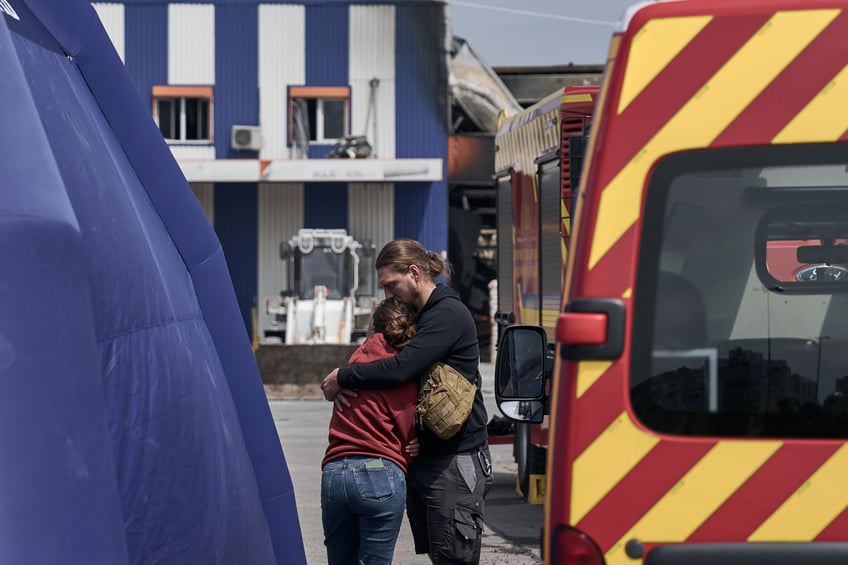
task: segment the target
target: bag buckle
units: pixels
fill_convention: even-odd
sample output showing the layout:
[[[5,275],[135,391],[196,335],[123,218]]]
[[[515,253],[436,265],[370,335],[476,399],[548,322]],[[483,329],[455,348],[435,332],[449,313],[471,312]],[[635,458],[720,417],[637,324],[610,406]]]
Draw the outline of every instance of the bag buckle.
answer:
[[[478,449],[477,454],[478,459],[480,463],[483,473],[487,476],[492,476],[492,465],[490,460],[483,451]]]

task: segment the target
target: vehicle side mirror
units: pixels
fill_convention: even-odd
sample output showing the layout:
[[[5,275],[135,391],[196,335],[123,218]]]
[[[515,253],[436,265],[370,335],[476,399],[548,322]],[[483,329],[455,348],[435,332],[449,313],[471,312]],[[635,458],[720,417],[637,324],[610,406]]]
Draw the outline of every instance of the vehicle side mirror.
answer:
[[[547,371],[546,359],[547,343],[545,331],[540,326],[508,326],[503,332],[498,349],[495,373],[495,386],[496,400],[502,413],[511,419],[528,422],[541,422],[544,415],[544,405]]]

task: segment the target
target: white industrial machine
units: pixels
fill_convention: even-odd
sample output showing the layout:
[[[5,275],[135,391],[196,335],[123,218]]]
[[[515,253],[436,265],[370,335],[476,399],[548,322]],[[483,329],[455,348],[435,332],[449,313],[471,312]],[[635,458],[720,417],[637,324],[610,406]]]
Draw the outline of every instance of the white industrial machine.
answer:
[[[266,299],[264,305],[271,323],[263,331],[263,344],[350,344],[362,341],[367,334],[371,314],[377,303],[376,275],[374,270],[375,248],[370,241],[359,242],[342,229],[300,229],[294,238],[280,243],[280,257],[287,265],[287,282],[279,297]]]

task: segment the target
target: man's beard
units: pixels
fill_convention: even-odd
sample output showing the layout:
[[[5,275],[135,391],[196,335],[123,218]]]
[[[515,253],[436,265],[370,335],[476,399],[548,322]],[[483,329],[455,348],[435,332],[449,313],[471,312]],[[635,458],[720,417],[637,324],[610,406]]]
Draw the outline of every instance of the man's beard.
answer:
[[[419,290],[410,282],[407,287],[408,295],[405,299],[404,302],[407,307],[413,310],[417,310],[419,301],[421,294]]]

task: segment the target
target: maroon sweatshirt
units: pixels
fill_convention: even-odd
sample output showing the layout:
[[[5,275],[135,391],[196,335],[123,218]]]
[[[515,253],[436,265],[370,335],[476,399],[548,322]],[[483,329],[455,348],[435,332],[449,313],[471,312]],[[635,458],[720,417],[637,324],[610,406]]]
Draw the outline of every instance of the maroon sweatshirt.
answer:
[[[414,414],[417,398],[417,383],[413,380],[393,388],[365,390],[359,390],[356,398],[347,397],[352,405],[340,412],[335,405],[329,427],[329,444],[321,466],[337,458],[348,456],[368,456],[385,458],[395,463],[406,473],[411,459],[403,448],[416,437]],[[382,334],[378,333],[368,338],[349,358],[349,364],[366,363],[391,357],[398,352],[393,347],[387,344]]]

